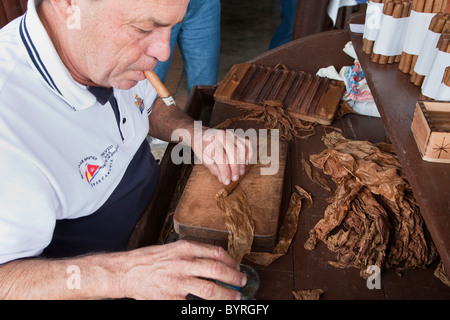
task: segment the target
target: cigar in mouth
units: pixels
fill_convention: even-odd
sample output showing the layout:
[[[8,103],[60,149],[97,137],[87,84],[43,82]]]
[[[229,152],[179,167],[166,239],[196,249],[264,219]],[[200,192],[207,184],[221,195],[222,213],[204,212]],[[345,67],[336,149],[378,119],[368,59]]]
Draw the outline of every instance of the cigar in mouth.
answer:
[[[174,100],[169,91],[156,74],[153,70],[151,71],[144,71],[144,74],[149,82],[150,82],[155,89],[158,94],[166,105],[169,106],[173,105],[176,106],[175,100]]]

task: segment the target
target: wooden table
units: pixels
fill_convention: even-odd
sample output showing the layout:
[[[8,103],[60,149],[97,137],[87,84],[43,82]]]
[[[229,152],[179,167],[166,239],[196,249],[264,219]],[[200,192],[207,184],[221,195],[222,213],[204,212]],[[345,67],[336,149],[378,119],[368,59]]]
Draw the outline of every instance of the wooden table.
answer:
[[[318,126],[316,135],[306,140],[295,140],[290,143],[286,174],[283,189],[282,212],[286,211],[294,186],[299,185],[311,193],[314,203],[310,209],[303,207],[300,214],[299,227],[287,254],[266,267],[253,265],[261,278],[261,287],[256,299],[267,300],[293,299],[292,290],[321,289],[325,291],[320,299],[450,299],[450,289],[433,275],[437,262],[425,269],[407,270],[400,279],[393,270],[386,270],[381,273],[382,289],[368,289],[365,280],[359,276],[359,269],[338,269],[328,264],[329,260],[335,260],[335,254],[326,248],[323,243],[319,243],[313,251],[306,250],[303,246],[311,230],[322,217],[327,204],[326,198],[332,195],[308,179],[301,166],[301,159],[322,151],[325,147],[320,139],[327,129]],[[272,66],[283,62],[288,68],[302,70],[306,72],[315,73],[319,68],[334,65],[339,70],[342,66],[353,64],[353,60],[341,51],[350,38],[346,30],[338,30],[319,34],[300,39],[255,58],[251,62]],[[232,106],[213,102],[214,87],[195,87],[191,94],[186,111],[197,119],[202,119],[212,126],[227,118],[237,115],[238,111]],[[174,211],[180,191],[178,186],[174,186],[174,178],[179,181],[184,168],[170,162],[170,146],[161,164],[162,168],[161,184],[157,191],[157,200],[153,201],[149,209],[155,215],[161,216],[165,213]],[[348,115],[334,122],[334,126],[342,129],[345,136],[351,139],[366,140],[373,142],[386,141],[386,134],[382,119],[356,115]],[[154,216],[146,215],[138,225],[129,248],[155,243],[148,230],[152,225],[155,229]],[[193,239],[199,241],[207,241],[222,245],[223,243],[202,239]],[[159,217],[159,223],[164,222],[164,218]]]

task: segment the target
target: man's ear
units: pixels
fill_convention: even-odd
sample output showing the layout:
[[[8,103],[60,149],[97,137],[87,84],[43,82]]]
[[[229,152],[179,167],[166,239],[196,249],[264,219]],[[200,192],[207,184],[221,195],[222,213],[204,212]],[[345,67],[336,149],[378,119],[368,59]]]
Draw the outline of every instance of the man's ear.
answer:
[[[66,21],[66,26],[67,24],[68,29],[80,29],[80,17],[81,11],[78,5],[78,0],[50,0],[51,4],[54,8],[55,11],[58,16],[59,20]]]
[[[50,2],[52,6],[53,7],[60,18],[61,19],[66,20],[71,16],[75,6],[77,6],[78,1],[76,0],[50,0]]]

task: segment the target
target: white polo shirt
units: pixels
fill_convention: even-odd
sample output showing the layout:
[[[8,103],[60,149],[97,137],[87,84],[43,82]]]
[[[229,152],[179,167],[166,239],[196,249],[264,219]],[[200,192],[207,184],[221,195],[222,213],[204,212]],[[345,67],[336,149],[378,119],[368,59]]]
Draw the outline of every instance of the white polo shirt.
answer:
[[[148,133],[148,117],[157,94],[146,80],[129,90],[113,90],[118,103],[121,118],[119,130],[114,113],[109,103],[101,105],[85,87],[74,81],[60,59],[37,14],[33,0],[30,0],[26,14],[18,18],[0,30],[0,264],[20,258],[39,255],[50,242],[57,219],[72,219],[92,214],[106,201],[120,181],[129,163]]]

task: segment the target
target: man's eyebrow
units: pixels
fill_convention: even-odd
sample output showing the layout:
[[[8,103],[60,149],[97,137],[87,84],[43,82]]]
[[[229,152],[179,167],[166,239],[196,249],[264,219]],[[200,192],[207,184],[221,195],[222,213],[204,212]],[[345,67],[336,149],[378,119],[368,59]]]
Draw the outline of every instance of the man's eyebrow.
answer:
[[[152,24],[153,23],[155,27],[168,27],[172,25],[167,23],[162,23],[155,20],[152,20]],[[184,17],[182,20],[176,23],[177,24],[184,22]]]

